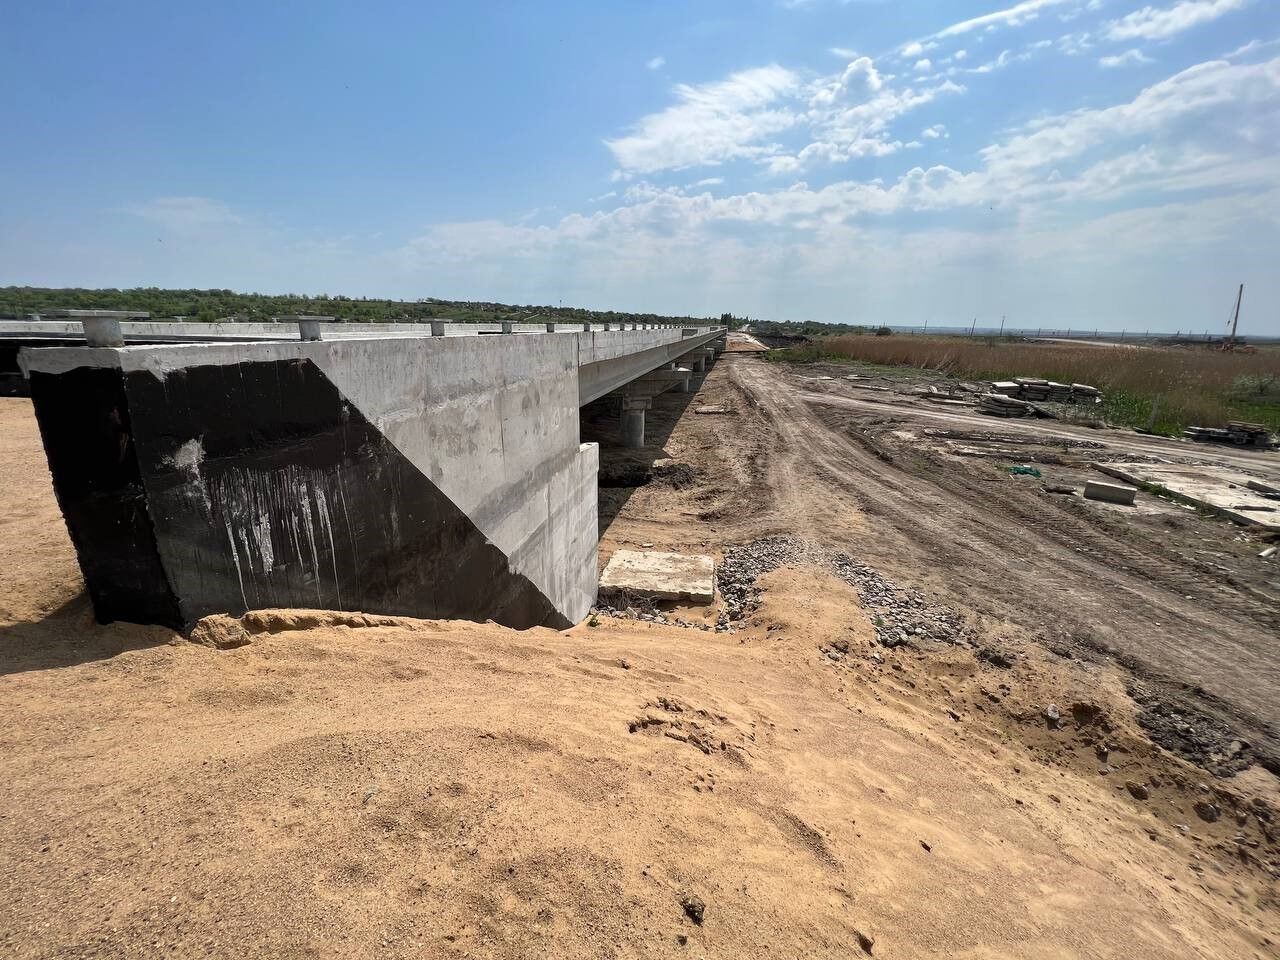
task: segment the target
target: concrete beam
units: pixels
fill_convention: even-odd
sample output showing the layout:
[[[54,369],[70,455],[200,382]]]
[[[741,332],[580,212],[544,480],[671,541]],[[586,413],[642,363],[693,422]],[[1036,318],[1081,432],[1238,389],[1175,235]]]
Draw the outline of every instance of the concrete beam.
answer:
[[[651,385],[657,387],[657,393],[670,389],[676,388],[681,392],[688,392],[691,370],[687,368],[677,368],[676,370],[666,369],[655,370],[641,377],[623,389],[628,389],[637,385]]]

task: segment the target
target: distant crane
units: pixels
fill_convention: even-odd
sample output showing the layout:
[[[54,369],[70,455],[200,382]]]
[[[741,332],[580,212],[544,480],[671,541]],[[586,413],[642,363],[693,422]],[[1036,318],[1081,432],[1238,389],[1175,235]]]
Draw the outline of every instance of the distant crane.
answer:
[[[1239,286],[1237,299],[1228,337],[1224,340],[1222,348],[1225,351],[1231,351],[1235,349],[1238,323],[1244,285],[1242,282]]]

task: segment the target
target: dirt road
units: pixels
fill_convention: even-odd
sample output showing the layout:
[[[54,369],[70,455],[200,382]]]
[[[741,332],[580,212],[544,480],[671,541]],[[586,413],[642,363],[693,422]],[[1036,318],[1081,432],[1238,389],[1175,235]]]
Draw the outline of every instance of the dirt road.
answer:
[[[745,356],[732,364],[731,375],[755,409],[762,428],[775,434],[766,471],[771,509],[783,526],[834,544],[853,536],[856,553],[908,580],[943,588],[953,601],[992,621],[1006,622],[1047,643],[1070,643],[1083,650],[1108,651],[1181,698],[1187,688],[1197,688],[1196,707],[1233,725],[1272,757],[1279,756],[1280,607],[1206,574],[1167,526],[1151,531],[1132,526],[1103,507],[1044,495],[1038,487],[950,457],[949,461],[919,444],[897,442],[882,436],[907,424],[954,423],[990,428],[991,421],[973,414],[887,405],[852,397],[815,393],[796,374]],[[1001,422],[1000,429],[1100,439],[1144,453],[1169,452],[1169,444],[1157,439],[1057,425],[1048,428]],[[1214,451],[1210,460],[1271,466],[1258,455]],[[1233,536],[1231,525],[1196,520],[1197,536]],[[875,518],[870,532],[862,517]]]

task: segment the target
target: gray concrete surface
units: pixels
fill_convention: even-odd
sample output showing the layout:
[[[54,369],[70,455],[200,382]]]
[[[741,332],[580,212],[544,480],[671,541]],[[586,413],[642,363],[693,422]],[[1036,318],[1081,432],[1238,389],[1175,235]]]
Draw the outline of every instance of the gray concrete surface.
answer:
[[[1165,489],[1179,499],[1213,512],[1242,525],[1256,525],[1272,530],[1280,530],[1280,503],[1265,496],[1266,490],[1259,491],[1253,487],[1250,478],[1232,470],[1200,465],[1125,463],[1096,463],[1093,468],[1112,477],[1131,483],[1152,485]]]
[[[257,341],[23,348],[19,358],[23,371],[43,384],[35,395],[37,415],[78,402],[74,391],[84,391],[85,415],[103,414],[101,389],[83,384],[122,383],[123,404],[149,404],[129,418],[134,434],[124,442],[140,448],[164,447],[163,463],[185,463],[182,471],[142,467],[135,494],[155,509],[155,497],[165,495],[165,522],[155,524],[159,567],[181,610],[180,626],[207,612],[239,612],[208,607],[207,597],[240,596],[243,608],[300,605],[297,583],[333,581],[335,604],[348,610],[361,596],[382,597],[369,557],[359,557],[359,531],[392,518],[382,552],[397,550],[396,493],[367,480],[358,505],[332,502],[352,453],[323,439],[343,424],[313,426],[304,436],[279,420],[294,398],[280,394],[277,403],[238,404],[234,377],[229,398],[220,415],[189,415],[207,399],[188,395],[186,386],[218,368],[235,368],[250,386],[306,367],[334,388],[387,447],[383,457],[401,457],[503,557],[508,575],[531,585],[554,613],[550,622],[571,623],[583,618],[596,597],[597,450],[578,440],[579,405],[649,377],[622,401],[627,445],[644,445],[644,411],[653,393],[680,385],[682,373],[667,370],[671,362],[723,334],[717,327],[549,332],[541,323],[527,333],[432,336],[418,324],[408,333],[345,336],[351,327],[307,321],[320,340],[289,338]],[[255,451],[238,448],[252,466],[220,462],[226,473],[211,490],[202,451],[243,438],[282,430],[290,436],[284,453],[263,464]],[[299,465],[322,472],[330,494],[323,511],[296,512],[291,501],[315,496],[316,484],[295,488]],[[299,547],[299,523],[322,529],[331,549],[330,569]],[[447,536],[433,549],[420,532],[404,549],[427,550],[423,564],[439,564],[451,546]],[[434,616],[433,590],[423,589],[414,609],[365,610]],[[225,531],[222,540],[193,551],[183,537],[208,529]],[[51,457],[55,487],[84,481],[73,477]],[[111,471],[112,465],[78,458],[75,472]],[[332,531],[352,530],[350,551],[337,545]],[[72,530],[83,565],[93,547]],[[288,555],[299,569],[280,570],[278,560]],[[111,577],[108,563],[95,575]],[[223,584],[209,584],[223,570]],[[166,397],[157,405],[155,387]]]
[[[637,551],[620,549],[613,554],[601,575],[600,588],[602,595],[609,596],[626,595],[647,597],[659,600],[711,603],[714,599],[714,558],[706,555],[684,555],[652,551]]]

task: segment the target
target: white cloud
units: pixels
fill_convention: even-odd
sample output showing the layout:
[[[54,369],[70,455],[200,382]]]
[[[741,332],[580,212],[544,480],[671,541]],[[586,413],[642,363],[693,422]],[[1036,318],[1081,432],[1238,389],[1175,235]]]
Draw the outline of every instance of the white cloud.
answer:
[[[840,73],[803,83],[796,74],[776,65],[734,74],[722,82],[676,88],[677,102],[666,110],[644,117],[628,135],[606,142],[620,166],[614,180],[625,180],[641,175],[744,159],[762,165],[771,175],[789,175],[819,164],[837,164],[863,157],[884,157],[903,148],[902,142],[888,135],[893,120],[945,94],[960,93],[964,88],[948,80],[931,86],[891,86],[869,57],[860,57],[850,61]],[[803,129],[809,141],[792,139],[789,149],[772,140],[777,135]],[[929,69],[929,61],[923,60],[920,69]]]
[[[961,71],[974,74],[987,74],[1003,68],[1011,63],[1025,61],[1029,59],[1032,54],[1028,51],[1024,51],[1015,55],[1012,51],[1005,49],[994,59],[976,67]]]
[[[799,87],[798,76],[780,66],[772,65],[734,73],[725,80],[696,86],[683,84],[676,87],[677,104],[641,119],[631,134],[605,142],[624,173],[651,173],[662,170],[714,164],[745,157],[760,157],[777,151],[761,142],[795,124],[798,118],[792,110],[772,108],[782,98],[795,94]]]
[[[916,61],[913,68],[917,72],[928,72],[932,67],[932,63],[930,59],[926,58],[923,58]]]
[[[936,124],[922,130],[921,136],[926,139],[937,139],[950,137],[947,128],[942,124]]]
[[[828,48],[828,52],[837,57],[847,60],[851,60],[858,57],[857,51],[847,48],[836,46]]]
[[[968,56],[968,52],[964,49],[960,49],[955,52],[952,56],[953,59],[957,61],[962,61]]]
[[[1093,48],[1092,35],[1087,31],[1064,34],[1056,40],[1057,47],[1060,52],[1069,56],[1077,56]]]
[[[811,101],[809,121],[815,140],[793,155],[779,155],[769,159],[769,172],[777,175],[792,174],[819,163],[835,164],[865,157],[885,157],[903,148],[902,142],[888,136],[889,127],[898,118],[945,95],[962,93],[965,88],[949,80],[928,87],[895,89],[888,86],[868,62],[857,69],[852,63],[839,84],[824,86]]]
[[[1009,8],[980,16],[951,25],[933,34],[931,38],[943,38],[961,35],[975,30],[1006,26],[1019,26],[1036,19],[1043,10],[1078,0],[1024,0]]]
[[[1118,55],[1106,56],[1101,57],[1098,62],[1104,68],[1115,68],[1130,65],[1154,63],[1154,61],[1140,50],[1136,48],[1131,48]]]
[[[1216,19],[1230,12],[1243,8],[1250,0],[1183,0],[1168,8],[1144,7],[1108,24],[1105,29],[1107,38],[1114,41],[1141,39],[1153,40],[1166,38],[1196,26]]]
[[[677,221],[687,228],[718,221],[798,226],[815,222],[844,222],[863,216],[996,205],[1024,207],[1028,213],[1043,203],[1181,190],[1271,188],[1275,169],[1265,141],[1251,141],[1248,128],[1235,118],[1224,120],[1221,130],[1205,125],[1228,109],[1246,117],[1257,116],[1262,129],[1280,118],[1280,60],[1259,64],[1203,63],[1150,86],[1126,103],[1043,118],[1019,133],[979,151],[982,166],[967,173],[944,166],[912,168],[893,182],[846,180],[815,189],[801,182],[787,189],[713,198],[642,186],[629,193],[632,205],[596,215],[592,225],[567,217],[565,229],[596,230],[623,221],[632,228],[652,221],[668,229]],[[858,150],[886,153],[908,148],[909,144],[866,137],[829,140],[812,144],[795,156],[769,158],[778,172],[796,172],[816,158],[839,160]],[[1104,148],[1113,148],[1141,139],[1138,148],[1101,157],[1074,173],[1069,166]],[[1197,148],[1194,137],[1199,136],[1209,145]],[[938,126],[927,129],[946,135]]]
[[[243,218],[234,212],[223,202],[198,196],[159,197],[137,206],[128,208],[128,212],[168,229],[183,232],[189,232],[212,226],[243,224]]]
[[[646,62],[646,68],[652,71],[656,71],[662,68],[666,62],[663,56],[659,55],[652,58]]]
[[[1270,107],[1273,113],[1280,90],[1280,58],[1265,63],[1248,65],[1214,61],[1199,64],[1144,89],[1132,101],[1103,109],[1083,110],[1041,120],[1033,132],[1016,136],[1003,144],[993,145],[980,151],[989,169],[1008,173],[1042,167],[1080,155],[1089,149],[1125,138],[1148,135],[1168,128],[1187,117],[1225,107]]]

